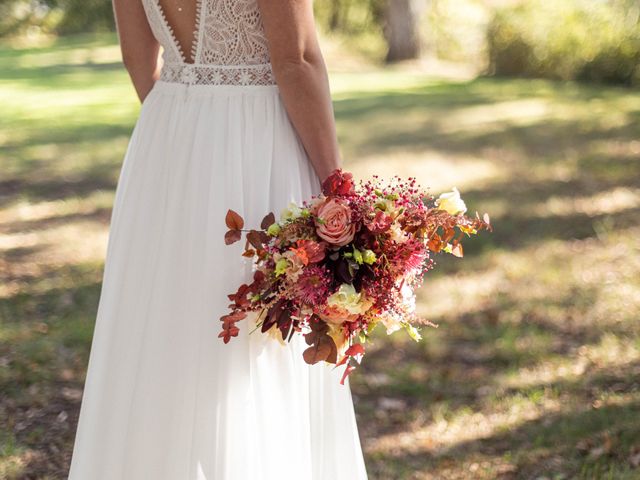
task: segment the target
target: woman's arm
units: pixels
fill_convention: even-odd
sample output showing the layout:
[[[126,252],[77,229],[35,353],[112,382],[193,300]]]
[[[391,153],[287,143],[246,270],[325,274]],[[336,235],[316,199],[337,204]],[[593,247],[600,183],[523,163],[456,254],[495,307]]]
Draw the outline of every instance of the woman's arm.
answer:
[[[334,117],[330,94],[326,67],[318,44],[312,7],[312,0],[257,0],[261,10],[263,24],[269,45],[272,67],[287,112],[301,140],[314,169],[322,182],[335,168],[342,165],[336,135]]]
[[[143,102],[159,75],[160,64],[158,57],[160,47],[152,32],[147,20],[141,0],[112,0],[123,61],[130,76],[140,101]]]

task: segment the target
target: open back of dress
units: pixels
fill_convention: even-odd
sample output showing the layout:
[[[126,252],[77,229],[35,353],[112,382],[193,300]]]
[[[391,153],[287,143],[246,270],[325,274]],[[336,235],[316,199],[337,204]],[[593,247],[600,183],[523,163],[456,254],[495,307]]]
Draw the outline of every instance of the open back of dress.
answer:
[[[146,13],[154,34],[164,49],[163,57],[164,63],[161,80],[189,84],[228,85],[274,85],[267,42],[262,25],[259,9],[255,0],[195,0],[177,3],[169,0],[143,0]]]

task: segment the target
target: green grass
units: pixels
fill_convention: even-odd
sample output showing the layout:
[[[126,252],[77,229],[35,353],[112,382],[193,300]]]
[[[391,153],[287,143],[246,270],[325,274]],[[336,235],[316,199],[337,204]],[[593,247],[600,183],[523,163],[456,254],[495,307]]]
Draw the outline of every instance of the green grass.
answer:
[[[640,479],[633,463],[640,449],[640,92],[631,90],[539,81],[480,79],[462,82],[415,72],[364,67],[357,72],[342,71],[331,74],[339,134],[348,168],[361,178],[370,174],[414,176],[436,191],[457,185],[471,209],[491,212],[495,233],[478,237],[467,244],[465,260],[438,257],[438,269],[429,274],[419,300],[420,313],[441,326],[425,330],[425,341],[417,345],[399,334],[374,342],[362,367],[352,377],[353,393],[371,479]],[[0,419],[0,478],[64,479],[69,462],[99,291],[111,204],[122,158],[139,108],[120,59],[113,35],[65,38],[45,46],[15,49],[0,44],[0,165]]]

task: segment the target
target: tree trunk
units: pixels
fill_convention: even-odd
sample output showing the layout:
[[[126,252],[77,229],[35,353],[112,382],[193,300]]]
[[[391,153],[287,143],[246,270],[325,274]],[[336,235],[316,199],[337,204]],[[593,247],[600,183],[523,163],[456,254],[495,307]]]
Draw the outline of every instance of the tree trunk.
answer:
[[[421,44],[419,30],[419,19],[424,7],[424,0],[387,0],[387,5],[384,13],[385,17],[384,33],[388,44],[387,62],[392,62],[401,60],[418,58],[420,54]]]

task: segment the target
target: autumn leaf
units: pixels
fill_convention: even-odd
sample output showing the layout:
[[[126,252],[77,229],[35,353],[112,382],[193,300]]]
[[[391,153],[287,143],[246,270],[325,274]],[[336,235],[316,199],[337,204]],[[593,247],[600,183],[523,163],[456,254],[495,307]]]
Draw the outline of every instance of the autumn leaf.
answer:
[[[323,360],[332,363],[336,363],[337,359],[337,347],[334,341],[328,334],[328,327],[326,323],[315,316],[310,322],[311,331],[304,335],[306,343],[311,346],[303,352],[303,357],[306,363],[313,364]]]
[[[348,376],[356,367],[355,367],[351,365],[346,365],[345,370],[341,379],[340,384],[343,386],[345,381]]]
[[[329,343],[325,342],[318,342],[318,343],[307,348],[303,353],[303,357],[306,363],[312,365],[324,360],[330,355],[331,351],[331,347]]]
[[[241,230],[244,225],[244,221],[240,215],[236,212],[230,209],[229,209],[227,213],[225,218],[225,222],[228,228],[232,230]]]
[[[359,343],[355,343],[349,347],[345,352],[345,356],[349,356],[355,359],[360,364],[361,360],[365,353],[365,349],[363,344]]]
[[[265,230],[274,223],[275,223],[275,215],[271,212],[264,217],[260,225],[261,229]]]
[[[268,331],[271,327],[279,322],[281,317],[286,310],[285,301],[284,299],[279,299],[268,311],[266,317],[262,325],[261,332],[264,333]]]
[[[243,233],[239,230],[230,230],[225,233],[225,243],[226,245],[230,245],[240,240]]]
[[[326,361],[330,363],[335,363],[337,355],[337,348],[332,338],[325,334],[317,338],[317,341],[303,352],[303,357],[306,363],[310,364],[314,364],[320,361]]]
[[[455,230],[452,228],[447,228],[442,239],[442,240],[444,243],[448,243],[454,236],[455,234]]]
[[[428,247],[431,251],[435,252],[439,252],[442,248],[442,241],[439,235],[438,234],[434,234],[432,238],[430,238],[427,244]]]
[[[455,256],[460,258],[463,257],[463,251],[462,244],[460,243],[454,243],[452,247],[451,253]]]
[[[232,337],[236,337],[239,332],[239,328],[234,324],[246,317],[246,313],[242,312],[234,312],[220,318],[223,323],[223,330],[219,333],[218,337],[223,339],[225,344],[229,342]]]
[[[246,237],[248,242],[255,248],[259,250],[262,249],[265,243],[268,243],[269,239],[268,235],[261,231],[256,230],[252,230],[247,233]]]

